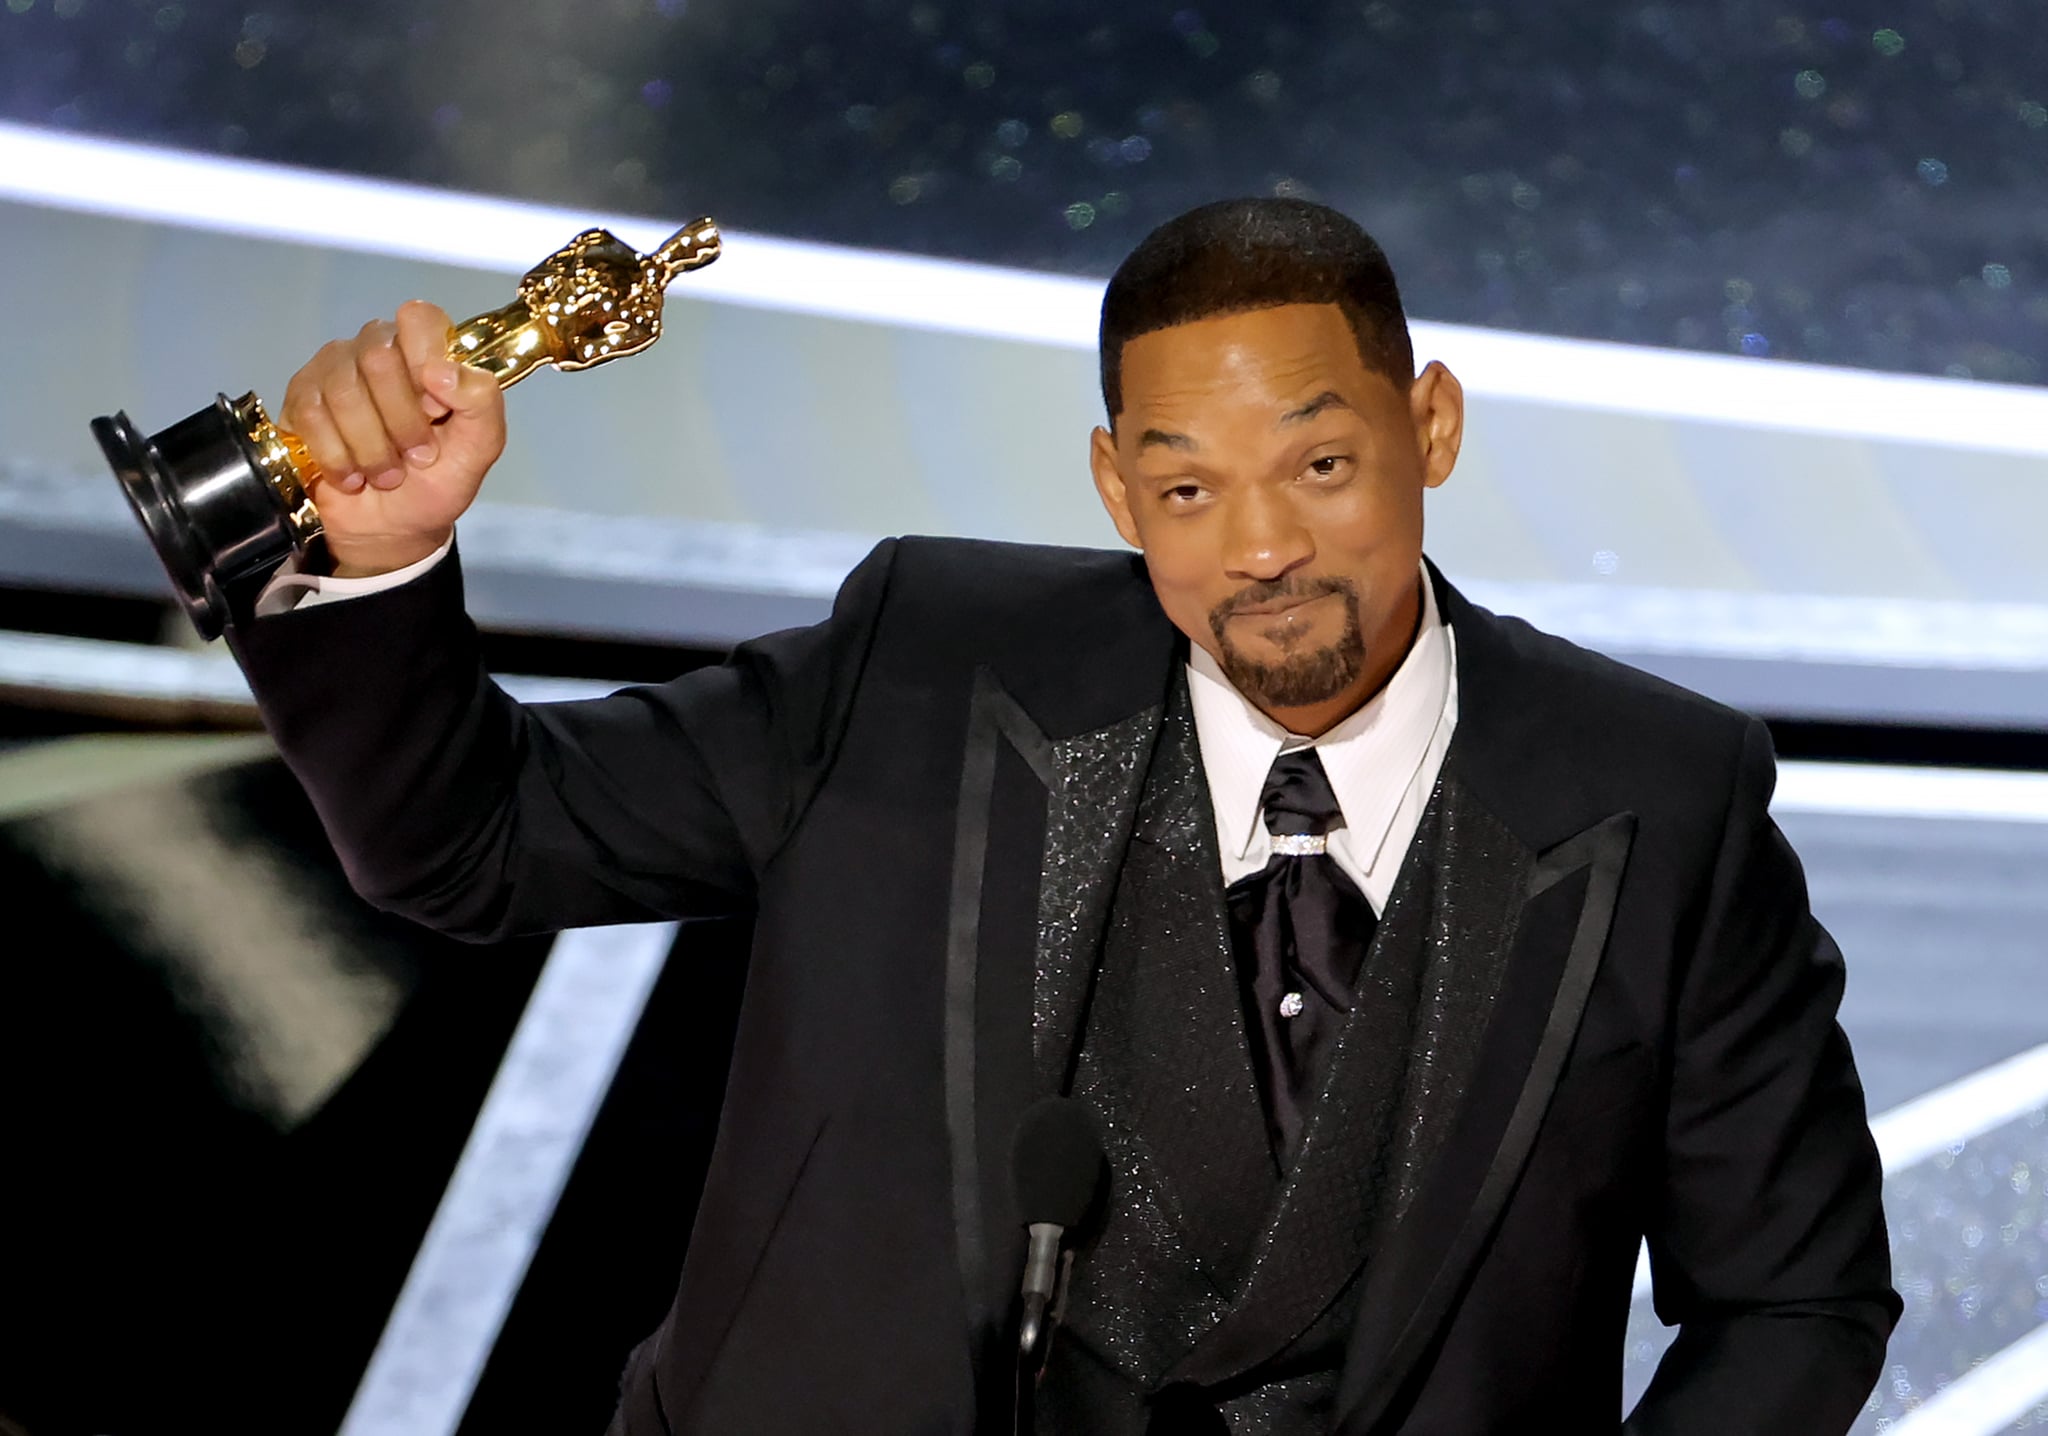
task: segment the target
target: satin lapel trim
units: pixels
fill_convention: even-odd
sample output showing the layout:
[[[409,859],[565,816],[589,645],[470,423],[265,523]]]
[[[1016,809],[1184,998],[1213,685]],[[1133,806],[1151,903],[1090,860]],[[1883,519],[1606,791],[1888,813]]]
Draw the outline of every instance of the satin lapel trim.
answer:
[[[1603,956],[1636,826],[1635,814],[1620,812],[1541,853],[1528,875],[1523,912],[1558,886],[1585,873],[1577,918],[1553,982],[1541,972],[1558,954],[1531,946],[1541,928],[1519,932],[1473,1085],[1481,1100],[1467,1107],[1405,1224],[1393,1232],[1386,1260],[1368,1277],[1339,1394],[1335,1433],[1358,1436],[1374,1431],[1400,1399],[1459,1295],[1525,1164],[1576,1034]],[[1552,993],[1540,1034],[1528,1056],[1522,1013],[1535,1010],[1546,984]]]
[[[944,987],[944,1082],[953,1203],[960,1269],[971,1327],[979,1331],[990,1319],[988,1260],[983,1194],[985,1177],[979,1139],[978,985],[982,911],[999,750],[1004,741],[1012,745],[1043,784],[1052,778],[1051,746],[1043,733],[985,667],[975,672],[957,806]]]

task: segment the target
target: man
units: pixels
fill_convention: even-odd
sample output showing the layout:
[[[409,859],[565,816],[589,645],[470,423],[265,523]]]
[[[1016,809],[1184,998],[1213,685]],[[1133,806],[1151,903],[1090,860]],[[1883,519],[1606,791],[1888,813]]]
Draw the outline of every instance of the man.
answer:
[[[356,885],[376,903],[469,937],[744,910],[754,915],[754,951],[719,1141],[672,1314],[628,1362],[616,1432],[942,1432],[1002,1428],[1011,1394],[1008,1326],[1025,1242],[1006,1159],[1020,1113],[1043,1095],[1071,1094],[1095,1112],[1111,1170],[1105,1220],[1078,1258],[1038,1402],[1041,1431],[1474,1433],[1611,1428],[1619,1416],[1619,1353],[1639,1239],[1648,1235],[1660,1313],[1683,1327],[1628,1432],[1842,1432],[1871,1388],[1895,1317],[1873,1144],[1836,1010],[1842,962],[1809,912],[1799,866],[1767,815],[1773,759],[1761,724],[1472,606],[1421,557],[1423,492],[1451,474],[1463,424],[1460,386],[1438,363],[1416,375],[1397,290],[1380,250],[1346,218],[1300,201],[1242,201],[1196,209],[1148,236],[1107,288],[1100,354],[1109,425],[1092,436],[1095,485],[1133,556],[932,539],[884,542],[847,580],[827,623],[742,645],[727,665],[593,702],[520,708],[482,673],[451,534],[504,440],[500,391],[439,357],[447,316],[421,304],[326,349],[293,380],[282,414],[319,460],[334,577],[280,577],[232,635],[279,744],[314,798]]]

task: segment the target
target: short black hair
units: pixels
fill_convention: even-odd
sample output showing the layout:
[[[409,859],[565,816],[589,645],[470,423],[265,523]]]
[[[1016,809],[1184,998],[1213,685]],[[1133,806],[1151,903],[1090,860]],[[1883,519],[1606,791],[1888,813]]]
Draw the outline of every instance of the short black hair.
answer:
[[[1366,366],[1404,387],[1415,377],[1412,344],[1394,275],[1380,246],[1357,223],[1334,209],[1299,198],[1246,198],[1210,203],[1170,219],[1147,235],[1115,271],[1104,294],[1099,339],[1101,386],[1111,424],[1122,411],[1122,354],[1125,343],[1144,334],[1190,322],[1294,303],[1336,304],[1348,318]]]

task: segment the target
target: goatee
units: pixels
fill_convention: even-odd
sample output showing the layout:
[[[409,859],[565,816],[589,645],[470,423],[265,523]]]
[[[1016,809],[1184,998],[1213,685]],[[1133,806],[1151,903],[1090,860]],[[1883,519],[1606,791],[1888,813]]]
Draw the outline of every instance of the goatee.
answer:
[[[1296,580],[1283,579],[1254,585],[1213,608],[1209,620],[1225,675],[1244,697],[1265,710],[1308,707],[1330,701],[1356,682],[1365,668],[1366,653],[1355,586],[1347,579],[1333,576]],[[1303,601],[1338,594],[1343,600],[1343,629],[1333,641],[1315,649],[1288,653],[1274,661],[1253,660],[1234,644],[1228,634],[1228,621],[1246,608],[1283,601]]]

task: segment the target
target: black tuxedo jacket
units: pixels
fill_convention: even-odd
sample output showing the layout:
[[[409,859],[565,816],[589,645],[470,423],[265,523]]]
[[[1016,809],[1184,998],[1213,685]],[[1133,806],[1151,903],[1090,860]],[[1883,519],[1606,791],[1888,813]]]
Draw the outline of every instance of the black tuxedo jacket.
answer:
[[[672,1314],[629,1361],[615,1431],[942,1434],[992,1428],[1009,1390],[997,1347],[1022,1262],[1006,1160],[1016,1116],[1042,1092],[1033,1027],[1074,1014],[1035,1000],[1049,813],[1099,796],[1049,793],[1060,743],[1097,733],[1141,768],[1185,644],[1162,614],[1138,556],[908,538],[882,544],[846,582],[828,622],[744,644],[725,665],[591,702],[520,707],[488,681],[464,607],[457,559],[387,593],[236,624],[231,636],[280,748],[310,792],[359,891],[428,925],[479,939],[590,924],[751,912],[755,937],[724,1117]],[[1625,1430],[1643,1433],[1844,1431],[1872,1385],[1895,1318],[1875,1153],[1851,1056],[1835,1020],[1843,963],[1809,910],[1799,864],[1766,814],[1774,764],[1756,721],[1473,606],[1434,576],[1456,642],[1460,717],[1445,765],[1518,875],[1503,920],[1469,940],[1500,974],[1476,1053],[1418,1197],[1359,1274],[1334,1429],[1351,1434],[1613,1429],[1620,1421],[1620,1349],[1639,1237],[1649,1236],[1659,1313],[1683,1331]],[[1297,1333],[1240,1326],[1190,1379],[1227,1382]],[[1108,783],[1090,841],[1059,860],[1114,869],[1130,815]]]

